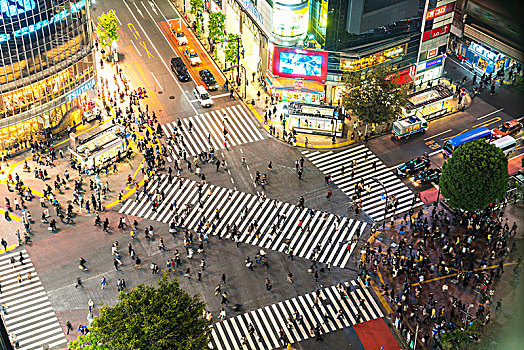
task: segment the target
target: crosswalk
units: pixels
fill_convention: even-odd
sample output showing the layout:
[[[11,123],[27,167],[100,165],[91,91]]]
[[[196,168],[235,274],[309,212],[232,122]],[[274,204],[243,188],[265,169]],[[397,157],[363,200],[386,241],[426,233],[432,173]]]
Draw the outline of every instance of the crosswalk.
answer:
[[[360,145],[336,152],[330,151],[326,152],[310,151],[305,150],[301,152],[320,170],[326,175],[330,175],[333,182],[347,195],[351,198],[355,193],[355,185],[364,180],[364,187],[371,186],[370,191],[365,193],[362,198],[362,208],[365,213],[376,222],[384,219],[386,200],[382,197],[384,193],[382,186],[371,178],[376,177],[385,187],[390,198],[394,195],[398,203],[396,210],[388,210],[388,217],[392,217],[393,213],[398,214],[409,210],[413,203],[414,195],[412,191],[399,179],[399,177],[386,167],[378,157],[374,154],[364,145]],[[352,169],[351,165],[354,160],[357,164],[354,170],[354,176],[351,177]],[[414,206],[422,205],[421,201],[417,199]],[[341,171],[344,166],[344,172]]]
[[[216,150],[262,140],[266,137],[259,129],[250,116],[244,111],[240,105],[234,105],[218,110],[212,110],[208,112],[180,120],[181,126],[178,128],[178,121],[172,122],[161,126],[164,133],[168,138],[173,136],[173,140],[168,143],[171,154],[168,158],[168,162],[172,162],[173,153],[178,155],[185,150],[189,156],[198,154],[211,148]]]
[[[50,349],[66,348],[67,340],[65,336],[36,271],[26,251],[22,250],[19,252],[11,252],[0,255],[0,279],[1,287],[0,302],[7,310],[7,314],[4,313],[5,324],[9,335],[15,334],[22,350],[41,349],[48,345]],[[24,258],[22,265],[19,261],[20,252]],[[15,263],[11,264],[11,257],[15,258]],[[23,279],[20,283],[18,279],[19,275]]]
[[[218,350],[257,349],[271,350],[277,348],[285,347],[283,340],[294,343],[304,340],[313,336],[311,330],[318,325],[321,329],[321,334],[331,332],[363,322],[383,317],[383,313],[368,289],[361,282],[349,281],[351,291],[344,296],[335,285],[320,290],[319,303],[314,303],[318,292],[312,292],[308,294],[289,299],[231,318],[213,324],[211,334],[211,347]],[[298,312],[299,317],[294,317],[295,312]],[[285,337],[281,337],[281,332],[285,333]]]
[[[294,255],[342,267],[345,267],[356,244],[356,238],[362,234],[366,227],[366,223],[349,218],[298,207],[294,205],[204,183],[201,189],[202,197],[199,203],[198,183],[192,180],[181,178],[177,182],[169,181],[168,176],[161,175],[151,186],[147,192],[163,194],[163,201],[154,211],[153,206],[154,195],[150,199],[144,195],[138,198],[129,198],[118,212],[167,223],[171,222],[177,213],[184,218],[184,226],[191,230],[195,230],[204,223],[209,222],[209,227],[204,226],[204,231],[225,238],[232,238],[226,227],[236,225],[242,242],[282,252],[292,249]],[[248,227],[253,224],[258,227],[260,233],[257,238],[254,232],[248,234]]]

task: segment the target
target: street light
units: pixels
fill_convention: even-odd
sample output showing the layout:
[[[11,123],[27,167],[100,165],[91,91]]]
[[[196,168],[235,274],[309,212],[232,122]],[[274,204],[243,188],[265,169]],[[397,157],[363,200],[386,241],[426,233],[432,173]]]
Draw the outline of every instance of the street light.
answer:
[[[469,313],[469,309],[475,306],[473,305],[475,304],[470,304],[467,309],[466,314],[466,316],[464,320],[464,330],[466,333],[467,329],[467,320]]]
[[[371,177],[373,181],[378,183],[383,188],[385,195],[385,211],[384,218],[383,229],[385,229],[386,220],[387,216],[388,206],[388,197],[386,188],[382,182],[375,177]]]

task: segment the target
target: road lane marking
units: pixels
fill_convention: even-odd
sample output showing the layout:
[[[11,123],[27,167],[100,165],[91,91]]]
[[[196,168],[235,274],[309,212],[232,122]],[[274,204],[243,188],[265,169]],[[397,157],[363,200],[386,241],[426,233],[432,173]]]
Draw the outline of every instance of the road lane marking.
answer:
[[[134,5],[139,14],[143,17],[144,17],[142,12],[138,7],[134,1],[133,3]]]
[[[152,45],[158,56],[158,57],[163,64],[166,69],[172,77],[175,82],[179,88],[183,95],[189,103],[189,104],[196,114],[199,114],[197,110],[194,106],[190,101],[188,97],[184,92],[180,84],[169,67],[166,63],[163,58],[159,53],[159,52],[140,23],[133,12],[131,10],[129,6],[126,1],[122,0],[122,1],[135,20],[146,36]],[[158,24],[153,20],[153,21],[157,26],[158,29]],[[163,37],[165,38],[162,31],[161,32]]]
[[[154,74],[151,72],[151,74],[156,82],[160,88],[160,90],[163,90],[161,85],[158,81]]]
[[[210,96],[213,98],[217,98],[229,96],[231,95],[229,93],[225,93],[223,94],[218,95],[214,95]]]
[[[128,23],[128,26],[131,31],[133,34],[136,40],[142,39],[141,38],[139,32],[138,32],[132,23]]]
[[[440,149],[438,150],[437,150],[428,154],[428,156],[432,156],[438,154],[439,152],[440,154],[442,150]]]
[[[451,129],[448,130],[440,133],[424,139],[424,141],[429,140],[436,137],[440,136],[453,130]]]
[[[147,52],[148,58],[154,58],[154,57],[150,52],[147,47],[145,41],[141,41],[143,42],[139,42],[139,43],[145,50]]]
[[[142,54],[141,53],[136,46],[132,40],[130,40],[130,41],[138,53],[141,58],[142,56]]]
[[[487,114],[476,119],[479,120],[480,120],[492,115],[496,113],[500,112],[505,108],[501,108],[497,110]]]

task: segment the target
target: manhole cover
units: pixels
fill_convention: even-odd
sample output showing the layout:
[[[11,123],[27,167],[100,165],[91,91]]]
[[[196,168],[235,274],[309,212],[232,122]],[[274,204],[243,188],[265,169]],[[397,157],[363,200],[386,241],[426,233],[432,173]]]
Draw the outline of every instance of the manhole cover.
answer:
[[[158,91],[158,94],[162,94],[164,92],[162,91]]]
[[[169,99],[175,99],[175,96],[169,96]]]

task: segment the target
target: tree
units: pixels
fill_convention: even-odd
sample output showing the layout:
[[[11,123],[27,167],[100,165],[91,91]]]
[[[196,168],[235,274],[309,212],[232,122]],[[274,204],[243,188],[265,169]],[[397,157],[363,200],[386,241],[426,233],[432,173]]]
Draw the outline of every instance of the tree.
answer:
[[[218,42],[222,41],[225,36],[225,21],[226,17],[223,13],[219,12],[213,12],[209,14],[208,26],[209,38],[213,41]]]
[[[100,44],[103,46],[111,46],[112,43],[118,41],[119,37],[117,23],[116,13],[112,10],[106,13],[102,13],[98,18],[97,29],[97,34],[100,40]]]
[[[362,74],[361,72],[351,73],[345,76],[345,87],[342,93],[342,103],[346,109],[350,110],[363,121],[369,123],[377,123],[390,122],[400,115],[401,111],[401,107],[405,106],[407,102],[407,86],[397,84],[394,80],[389,78],[392,73],[390,69],[382,66],[379,66]]]
[[[443,349],[448,350],[458,350],[467,348],[474,340],[478,338],[480,334],[481,322],[475,319],[468,327],[466,331],[458,328],[452,331],[445,332],[441,337],[440,340]]]
[[[225,50],[225,60],[228,62],[232,63],[232,65],[236,65],[238,62],[239,57],[238,56],[240,51],[239,50],[239,44],[241,47],[241,38],[239,35],[230,33],[227,37],[227,44]]]
[[[196,32],[199,37],[201,33],[201,22],[202,18],[201,13],[203,9],[203,0],[190,0],[190,13],[195,16],[196,28]]]
[[[201,350],[208,349],[208,342],[209,328],[207,323],[202,317],[204,303],[200,301],[198,296],[192,296],[180,289],[178,280],[169,281],[166,274],[159,279],[158,286],[147,286],[141,283],[129,293],[120,293],[117,304],[113,306],[105,306],[100,309],[100,316],[94,319],[87,337],[82,337],[78,340],[70,343],[70,349],[141,349],[162,350],[166,349],[189,350]]]
[[[508,159],[500,149],[493,145],[482,140],[476,140],[467,143],[461,146],[453,152],[453,156],[445,162],[442,168],[442,173],[439,184],[442,195],[448,199],[449,204],[453,207],[469,211],[482,210],[492,203],[503,198],[507,192],[509,179],[508,170]]]

